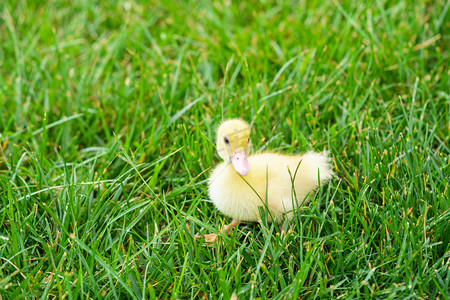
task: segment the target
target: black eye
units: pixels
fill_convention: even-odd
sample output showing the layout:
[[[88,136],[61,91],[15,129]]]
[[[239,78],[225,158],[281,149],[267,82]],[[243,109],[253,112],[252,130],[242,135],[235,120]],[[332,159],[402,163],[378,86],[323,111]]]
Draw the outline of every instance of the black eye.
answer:
[[[227,137],[224,137],[224,140],[225,144],[229,144],[230,143]]]
[[[250,138],[248,138],[247,142],[250,142]]]

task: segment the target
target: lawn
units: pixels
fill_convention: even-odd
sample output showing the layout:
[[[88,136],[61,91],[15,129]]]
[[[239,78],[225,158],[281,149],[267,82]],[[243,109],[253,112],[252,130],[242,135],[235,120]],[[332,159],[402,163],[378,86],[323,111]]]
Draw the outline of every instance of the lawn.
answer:
[[[5,0],[0,7],[0,299],[31,298],[56,299],[122,299],[189,298],[228,299],[393,298],[397,299],[450,298],[450,84],[449,53],[450,38],[449,1],[376,0],[370,1],[132,1]],[[329,150],[337,176],[317,191],[310,206],[297,211],[285,234],[264,219],[261,224],[245,224],[213,245],[194,236],[215,233],[231,220],[220,213],[209,200],[207,179],[212,167],[219,162],[214,143],[215,128],[223,119],[239,117],[251,122],[253,151],[271,150],[292,153]]]

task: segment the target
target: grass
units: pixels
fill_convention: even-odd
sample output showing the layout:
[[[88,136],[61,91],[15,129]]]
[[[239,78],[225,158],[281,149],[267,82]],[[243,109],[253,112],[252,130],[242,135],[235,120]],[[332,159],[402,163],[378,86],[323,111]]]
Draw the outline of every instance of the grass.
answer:
[[[0,3],[0,256],[0,299],[29,298],[209,298],[216,299],[297,298],[450,298],[450,212],[449,131],[450,127],[449,54],[449,1],[443,1],[282,1],[172,1],[55,1],[17,0]],[[277,227],[266,223],[248,225],[216,245],[207,246],[194,235],[214,232],[230,220],[220,214],[208,200],[206,180],[210,169],[218,161],[213,140],[216,124],[228,117],[242,117],[253,124],[252,140],[255,150],[271,149],[294,153],[310,150],[331,151],[337,176],[317,192],[310,207],[297,212],[286,237],[279,236]]]

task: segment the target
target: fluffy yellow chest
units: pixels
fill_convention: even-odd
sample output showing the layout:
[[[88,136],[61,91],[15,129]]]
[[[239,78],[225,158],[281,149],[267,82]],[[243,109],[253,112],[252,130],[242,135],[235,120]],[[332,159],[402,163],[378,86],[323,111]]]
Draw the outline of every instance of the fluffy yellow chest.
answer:
[[[245,181],[240,177],[229,163],[221,163],[214,169],[210,178],[209,191],[210,198],[219,211],[230,217],[244,221],[259,221],[259,213],[258,206],[264,205],[256,192]],[[264,195],[260,195],[263,200]]]

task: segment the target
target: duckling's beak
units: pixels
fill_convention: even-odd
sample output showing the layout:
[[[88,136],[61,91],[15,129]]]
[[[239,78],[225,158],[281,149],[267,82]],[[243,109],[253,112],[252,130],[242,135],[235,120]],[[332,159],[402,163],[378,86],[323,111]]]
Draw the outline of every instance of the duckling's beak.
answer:
[[[231,162],[234,168],[240,175],[244,176],[248,174],[250,170],[250,168],[248,160],[244,151],[240,152],[235,152],[235,153],[231,158]]]

